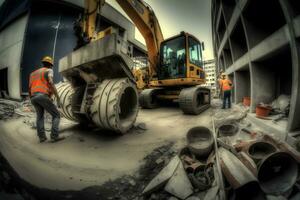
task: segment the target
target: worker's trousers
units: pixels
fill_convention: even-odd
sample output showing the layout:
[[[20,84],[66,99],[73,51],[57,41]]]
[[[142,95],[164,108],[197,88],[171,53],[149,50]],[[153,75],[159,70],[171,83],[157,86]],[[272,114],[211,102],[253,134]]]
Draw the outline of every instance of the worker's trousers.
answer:
[[[35,108],[37,116],[36,118],[37,132],[39,138],[46,138],[44,124],[44,111],[46,110],[52,117],[52,121],[51,138],[55,138],[58,137],[59,126],[60,120],[60,114],[58,110],[51,100],[47,95],[40,93],[38,93],[31,98],[32,103]]]
[[[223,92],[224,93],[223,96],[223,107],[221,108],[225,109],[226,108],[226,104],[228,101],[228,108],[231,108],[231,90],[228,90]]]

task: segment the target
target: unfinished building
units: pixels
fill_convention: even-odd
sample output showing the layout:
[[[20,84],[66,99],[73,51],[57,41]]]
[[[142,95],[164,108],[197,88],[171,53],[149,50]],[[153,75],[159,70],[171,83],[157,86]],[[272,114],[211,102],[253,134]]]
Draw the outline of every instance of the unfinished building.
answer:
[[[59,59],[72,52],[76,45],[77,39],[74,33],[74,23],[81,13],[83,13],[84,1],[80,0],[76,0],[72,1],[68,0],[26,0],[22,1],[16,0],[1,0],[0,3],[0,88],[0,95],[14,99],[20,99],[28,94],[28,82],[29,74],[33,71],[41,64],[40,60],[43,56],[48,55],[54,57],[54,78],[56,83],[62,80],[62,76],[58,72],[58,63]],[[117,30],[119,35],[133,45],[133,57],[146,56],[146,47],[135,39],[135,26],[124,16],[108,4],[106,4],[103,10],[100,25],[100,31],[112,26]]]
[[[300,82],[299,78],[300,72],[300,2],[296,0],[212,0],[212,21],[214,52],[217,64],[217,73],[224,70],[234,82],[234,90],[232,99],[235,103],[239,103],[243,101],[243,97],[251,97],[250,111],[253,113],[256,107],[259,103],[270,103],[279,96],[283,94],[291,96],[290,109],[288,119],[283,126],[282,130],[290,133],[299,131],[300,127]]]

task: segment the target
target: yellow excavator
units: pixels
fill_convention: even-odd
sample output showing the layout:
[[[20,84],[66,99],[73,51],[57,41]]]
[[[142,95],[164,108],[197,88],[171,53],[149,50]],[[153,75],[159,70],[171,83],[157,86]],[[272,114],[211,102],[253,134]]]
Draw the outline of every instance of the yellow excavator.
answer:
[[[165,40],[162,33],[158,20],[153,10],[147,3],[142,0],[115,0],[131,19],[141,33],[145,40],[148,52],[149,69],[147,70],[148,76],[147,83],[141,83],[143,79],[140,72],[136,73],[136,79],[138,86],[143,89],[140,95],[139,100],[141,108],[154,108],[158,106],[160,101],[169,101],[178,102],[180,107],[185,114],[198,114],[207,109],[210,105],[210,91],[208,88],[200,87],[200,85],[205,83],[205,73],[203,69],[202,51],[205,45],[192,35],[186,32],[182,32],[175,36]],[[85,9],[84,14],[79,23],[80,27],[80,33],[82,44],[92,42],[100,39],[113,32],[111,27],[105,30],[97,33],[97,25],[99,21],[98,17],[106,0],[85,0]]]

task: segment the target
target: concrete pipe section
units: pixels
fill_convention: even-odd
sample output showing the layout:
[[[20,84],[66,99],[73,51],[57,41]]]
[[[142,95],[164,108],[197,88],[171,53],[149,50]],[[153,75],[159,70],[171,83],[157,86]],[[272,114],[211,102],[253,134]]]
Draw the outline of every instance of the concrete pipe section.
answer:
[[[234,190],[234,198],[232,199],[242,199],[261,200],[265,200],[264,195],[260,187],[259,186],[257,179],[253,173],[233,154],[229,151],[221,147],[218,151],[219,153],[221,164],[220,162],[222,171],[228,182]],[[245,198],[245,194],[247,194],[247,198]]]
[[[82,100],[85,89],[84,87],[82,91],[82,95],[75,95],[80,93],[79,91],[75,92],[75,91],[69,83],[59,83],[57,86],[58,94],[59,94],[62,106],[60,110],[61,114],[66,118],[70,120],[79,122],[84,123],[91,122],[100,128],[115,131],[113,132],[125,133],[132,127],[136,120],[138,112],[138,95],[137,90],[135,86],[130,80],[126,78],[121,79],[111,79],[105,80],[98,85],[93,95],[93,102],[89,108],[89,112],[83,113],[79,113],[74,111],[74,104],[79,105],[79,107],[84,100]],[[85,116],[87,117],[80,117]]]
[[[224,124],[220,126],[218,130],[218,133],[220,137],[233,136],[237,133],[239,129],[236,124]]]
[[[136,120],[137,115],[138,111],[138,95],[137,90],[135,86],[128,78],[124,78],[122,79],[116,79],[104,80],[97,88],[94,94],[93,99],[93,103],[90,109],[91,111],[92,119],[95,124],[101,128],[108,129],[122,133],[126,133],[133,125]]]
[[[270,143],[261,141],[258,141],[253,143],[248,147],[248,151],[247,152],[250,157],[257,163],[261,160],[268,156],[269,155],[277,151],[276,147]]]
[[[201,157],[205,157],[209,155],[212,150],[214,142],[212,133],[208,128],[204,127],[195,127],[191,129],[190,129],[187,134],[188,147],[191,152],[197,156]]]
[[[74,115],[73,114],[71,104],[72,97],[74,94],[74,90],[71,85],[71,84],[65,82],[61,82],[57,84],[56,85],[57,91],[60,98],[60,102],[62,107],[59,109],[62,116],[72,121],[78,121]],[[56,98],[54,102],[56,103]]]
[[[283,152],[277,152],[270,155],[261,162],[258,171],[258,179],[261,187],[264,192],[268,194],[277,195],[283,195],[289,191],[293,186],[297,180],[298,172],[298,164],[296,160],[292,156],[287,153]]]

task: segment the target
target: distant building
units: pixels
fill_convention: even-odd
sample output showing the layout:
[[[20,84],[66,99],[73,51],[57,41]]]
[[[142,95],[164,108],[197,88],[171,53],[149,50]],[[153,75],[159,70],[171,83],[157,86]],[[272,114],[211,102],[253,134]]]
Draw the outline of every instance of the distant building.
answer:
[[[62,78],[58,71],[58,63],[59,59],[72,52],[77,43],[77,39],[74,33],[73,24],[79,16],[83,12],[84,0],[4,0],[0,0],[0,96],[7,96],[14,99],[21,99],[21,95],[28,95],[28,84],[29,74],[41,65],[41,58],[46,55],[54,56],[54,81],[59,82]],[[103,30],[111,26],[118,31],[118,34],[133,45],[133,56],[141,57],[146,55],[146,47],[135,39],[135,25],[109,4],[105,4],[102,13],[100,24],[100,30]]]
[[[208,87],[209,87],[213,90],[217,89],[216,88],[216,69],[215,60],[213,59],[211,60],[204,61],[204,70],[206,74],[206,84],[202,85]]]

